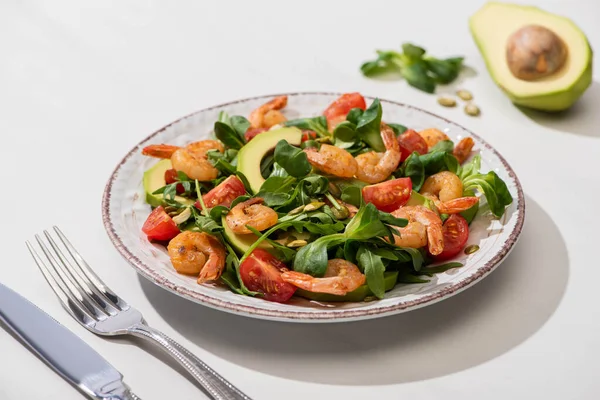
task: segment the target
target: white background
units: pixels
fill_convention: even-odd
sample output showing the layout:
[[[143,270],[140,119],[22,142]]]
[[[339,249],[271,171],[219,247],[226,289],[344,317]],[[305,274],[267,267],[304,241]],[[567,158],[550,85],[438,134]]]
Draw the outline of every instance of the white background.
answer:
[[[468,18],[484,3],[480,1],[238,1],[52,1],[3,0],[0,6],[0,176],[4,191],[0,197],[0,280],[34,302],[94,347],[125,375],[126,380],[143,399],[202,399],[199,389],[155,350],[128,340],[105,340],[83,330],[62,309],[25,250],[24,241],[53,224],[61,226],[109,285],[142,311],[149,322],[181,342],[255,399],[542,399],[595,399],[600,397],[599,365],[600,339],[598,242],[600,182],[600,67],[594,66],[595,82],[572,111],[555,117],[523,112],[512,105],[491,80],[468,30]],[[478,285],[447,301],[406,314],[372,321],[334,325],[298,325],[259,321],[221,313],[181,299],[139,278],[113,248],[101,223],[100,201],[106,180],[123,155],[144,137],[169,122],[198,109],[247,96],[294,91],[353,91],[412,104],[450,118],[479,134],[501,152],[517,172],[526,193],[527,217],[520,243],[500,268]],[[457,86],[471,90],[483,112],[480,118],[467,117],[460,109],[442,109],[434,97],[410,88],[403,82],[382,82],[364,79],[357,70],[362,61],[373,57],[375,48],[396,48],[404,41],[412,41],[440,56],[464,55],[471,69]],[[4,331],[0,329],[0,400],[79,399],[80,395]],[[600,3],[594,0],[538,1],[545,9],[571,17],[586,32],[593,47],[600,46]]]

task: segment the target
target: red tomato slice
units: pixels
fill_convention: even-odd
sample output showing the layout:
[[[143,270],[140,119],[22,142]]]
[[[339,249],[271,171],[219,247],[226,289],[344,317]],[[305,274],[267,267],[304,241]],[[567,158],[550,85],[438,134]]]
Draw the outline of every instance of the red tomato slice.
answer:
[[[207,208],[212,208],[219,205],[229,207],[236,198],[245,194],[246,190],[242,181],[237,176],[233,175],[226,179],[217,186],[201,197],[203,198],[204,203]],[[200,209],[202,207],[198,201],[194,204],[196,208]]]
[[[259,134],[264,132],[268,130],[268,128],[253,128],[247,130],[244,135],[247,142],[248,142],[258,135]]]
[[[350,110],[354,108],[360,108],[365,111],[366,107],[366,103],[364,97],[359,93],[355,92],[353,93],[346,93],[336,100],[325,110],[323,114],[326,118],[328,122],[329,130],[333,129],[337,124],[343,121]]]
[[[301,142],[304,142],[309,140],[313,140],[317,138],[317,133],[311,130],[302,130],[302,135]]]
[[[177,176],[177,171],[174,169],[170,169],[165,171],[164,177],[166,184],[171,184],[176,182],[179,181],[178,174]],[[176,190],[177,194],[180,194],[185,192],[185,188],[183,187],[184,186],[180,184],[176,186]]]
[[[391,212],[406,204],[410,198],[412,187],[412,182],[410,178],[399,178],[380,183],[366,186],[362,189],[362,193],[365,203],[373,203],[376,207],[378,209],[385,212]]]
[[[142,230],[147,236],[149,240],[166,241],[170,240],[179,234],[180,231],[177,225],[167,213],[161,205],[152,211],[143,225]]]
[[[286,265],[278,259],[263,249],[255,249],[240,265],[240,275],[244,284],[249,290],[263,293],[265,300],[283,303],[290,299],[296,291],[296,287],[284,281],[281,277],[281,272],[282,268],[286,268]]]
[[[443,226],[444,248],[441,254],[434,256],[436,261],[442,261],[452,258],[462,251],[468,239],[469,233],[468,223],[463,217],[458,214],[452,214],[445,222]]]
[[[409,129],[397,137],[401,150],[401,161],[405,160],[415,151],[422,155],[427,153],[428,147],[426,142],[415,130]]]

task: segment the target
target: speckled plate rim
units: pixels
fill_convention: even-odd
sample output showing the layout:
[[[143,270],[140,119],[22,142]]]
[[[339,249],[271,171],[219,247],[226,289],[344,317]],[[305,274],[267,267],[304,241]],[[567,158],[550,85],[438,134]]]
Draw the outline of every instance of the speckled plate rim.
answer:
[[[229,106],[243,102],[260,99],[268,100],[276,96],[286,95],[291,96],[320,95],[339,96],[343,93],[314,91],[310,92],[296,92],[262,95],[240,99],[201,109],[184,116],[164,126],[143,139],[130,150],[112,172],[105,187],[102,200],[102,212],[103,224],[110,239],[118,251],[137,272],[154,284],[184,298],[215,309],[239,315],[277,321],[292,322],[343,322],[381,317],[413,310],[436,303],[457,294],[470,287],[491,273],[509,254],[520,237],[525,219],[525,201],[523,189],[517,176],[504,157],[482,138],[471,131],[452,121],[423,109],[399,102],[385,99],[379,100],[426,114],[444,121],[463,130],[476,139],[499,159],[509,176],[514,180],[517,191],[517,220],[513,231],[495,255],[483,265],[477,268],[477,272],[450,286],[414,300],[400,301],[396,304],[368,309],[351,309],[339,311],[334,314],[326,310],[322,312],[284,311],[263,309],[236,303],[225,301],[183,288],[156,273],[152,268],[142,262],[123,242],[115,230],[110,214],[111,196],[112,187],[122,166],[138,151],[141,144],[181,121],[195,114]],[[373,96],[363,96],[367,99],[374,100]]]

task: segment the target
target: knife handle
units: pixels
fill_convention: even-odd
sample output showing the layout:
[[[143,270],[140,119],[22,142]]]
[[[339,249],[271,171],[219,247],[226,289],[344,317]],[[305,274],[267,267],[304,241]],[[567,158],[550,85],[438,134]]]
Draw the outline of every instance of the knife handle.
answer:
[[[172,357],[194,377],[206,391],[213,400],[253,400],[243,393],[192,353],[181,345],[163,333],[144,324],[136,324],[127,331],[134,336],[149,340],[157,344],[168,354]]]

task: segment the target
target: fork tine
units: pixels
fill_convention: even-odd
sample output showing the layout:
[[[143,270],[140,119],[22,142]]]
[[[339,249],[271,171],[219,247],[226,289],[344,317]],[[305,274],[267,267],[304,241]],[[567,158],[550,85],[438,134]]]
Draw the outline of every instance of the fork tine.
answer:
[[[106,317],[105,315],[99,316],[100,310],[92,305],[85,297],[85,293],[78,289],[66,272],[64,266],[60,265],[54,256],[45,244],[40,236],[36,234],[35,237],[37,242],[59,279],[56,281],[63,284],[63,286],[87,311],[97,319],[101,319]]]
[[[48,231],[44,230],[46,238],[68,273],[70,277],[68,278],[87,296],[87,300],[93,303],[104,312],[107,316],[113,314],[117,311],[116,308],[109,304],[101,298],[100,294],[96,294],[84,280],[80,276],[79,272],[65,256]]]
[[[100,279],[83,258],[62,232],[57,226],[53,226],[53,228],[71,256],[74,259],[79,271],[87,282],[90,287],[94,288],[107,300],[118,309],[121,310],[128,308],[129,306],[123,299],[118,296]]]
[[[86,308],[75,298],[70,293],[53,274],[51,269],[44,263],[39,255],[29,241],[25,241],[26,245],[35,262],[45,279],[57,296],[62,305],[69,313],[73,313],[77,312],[81,315],[82,313],[89,320],[95,321],[96,319],[94,316],[90,315]],[[81,321],[76,316],[76,320]]]

